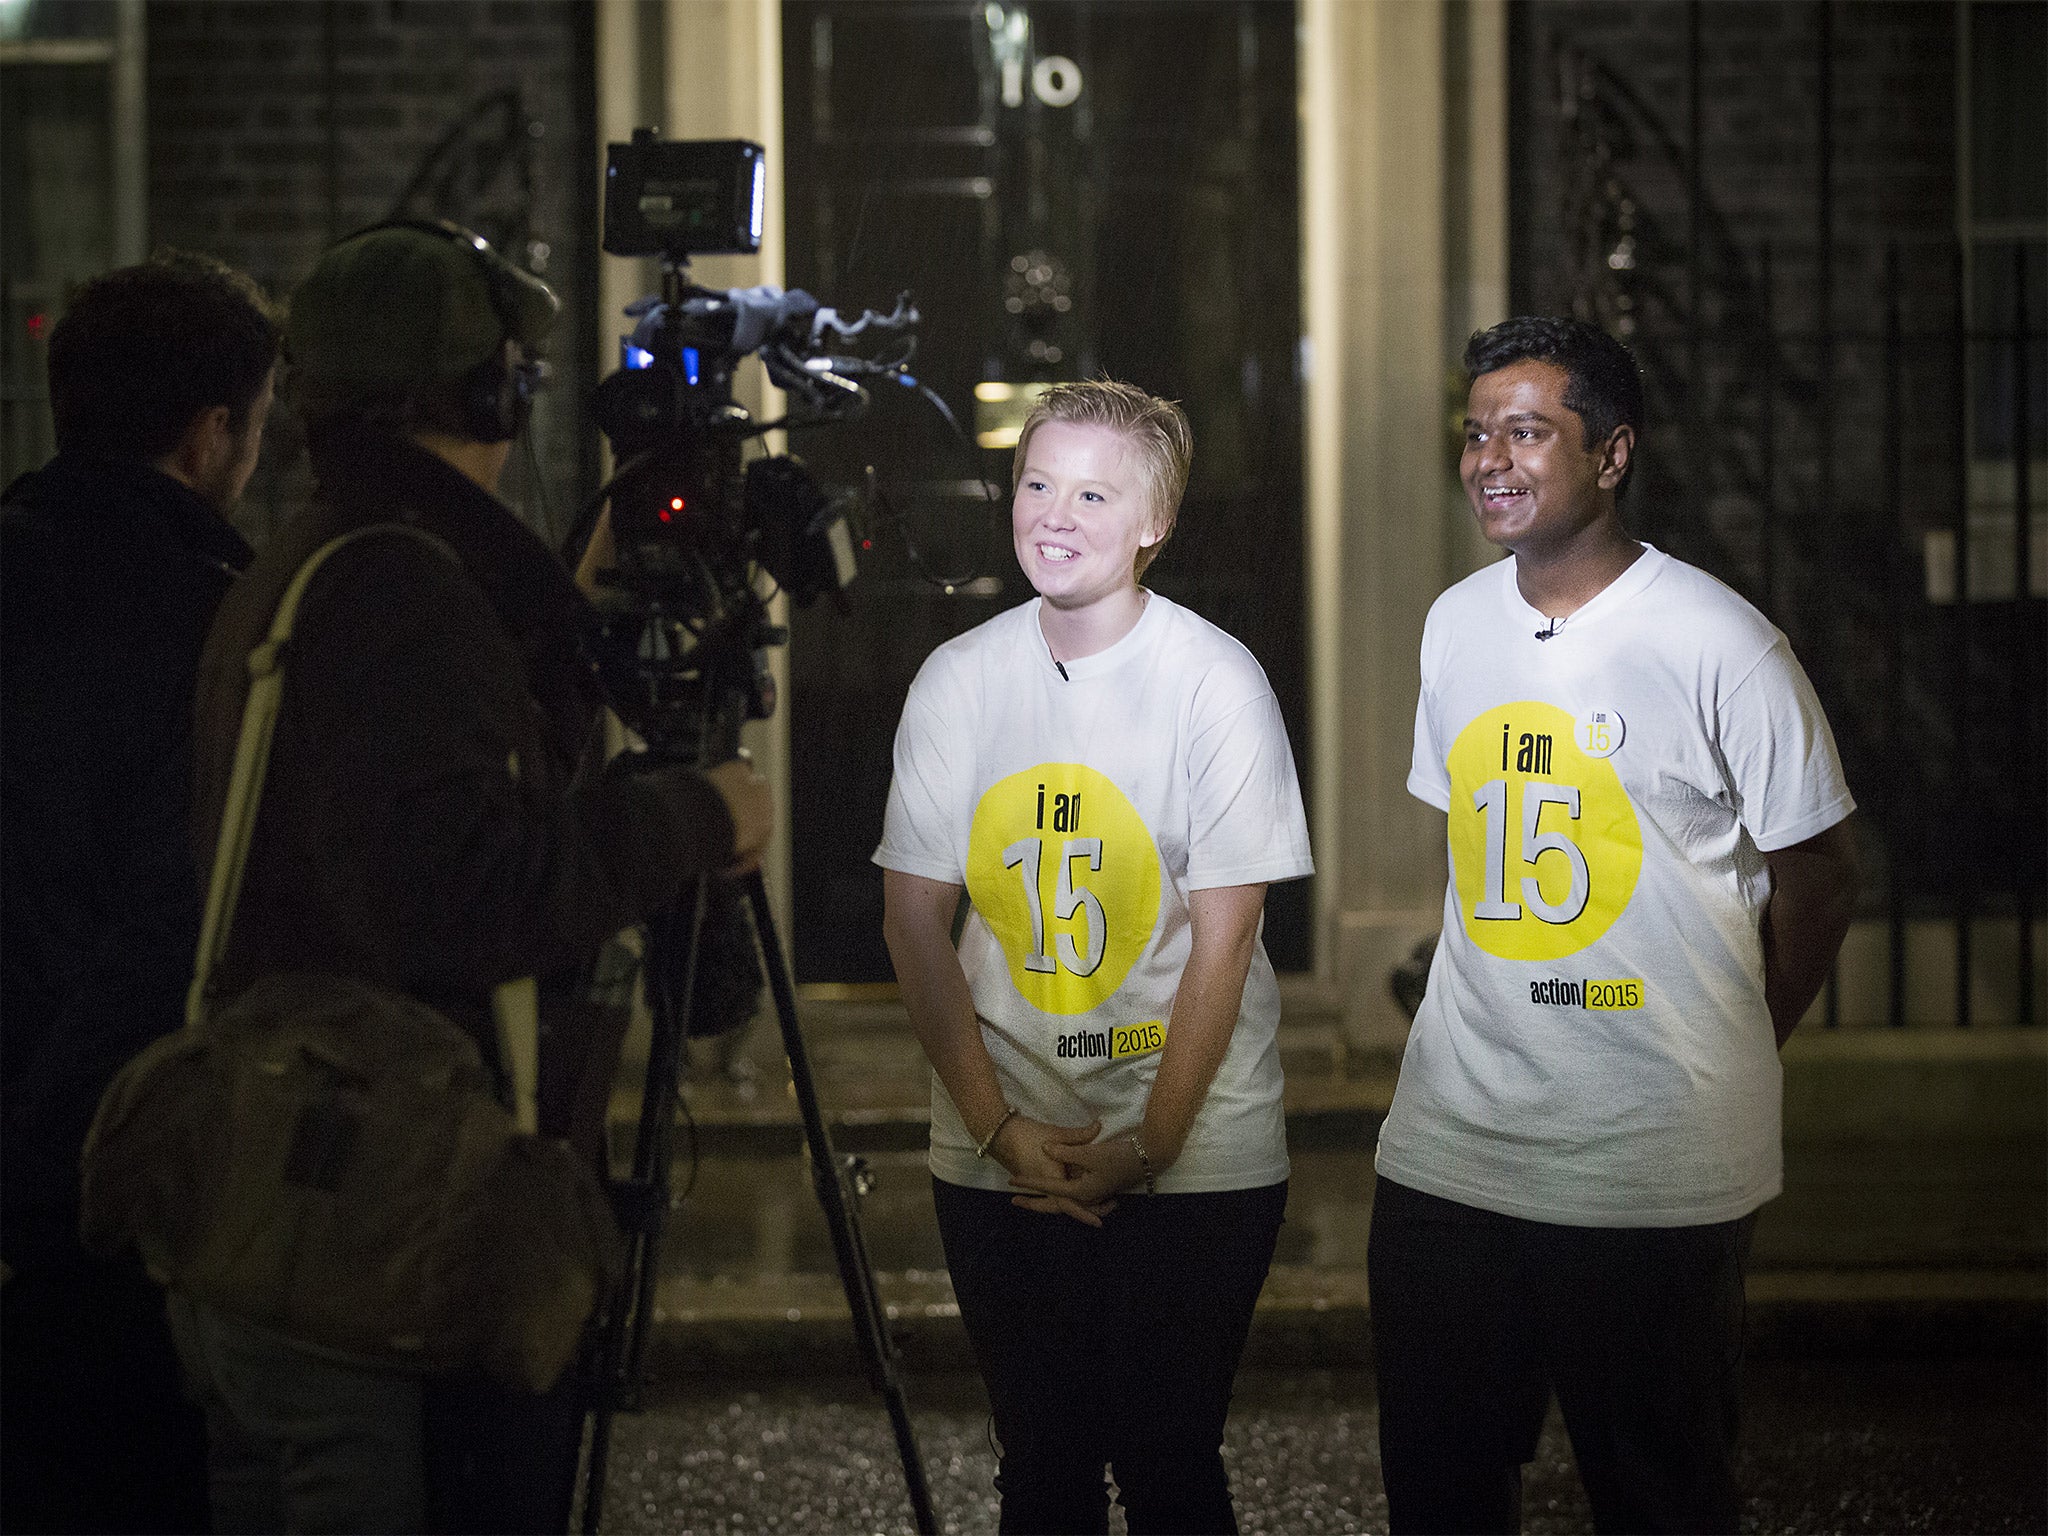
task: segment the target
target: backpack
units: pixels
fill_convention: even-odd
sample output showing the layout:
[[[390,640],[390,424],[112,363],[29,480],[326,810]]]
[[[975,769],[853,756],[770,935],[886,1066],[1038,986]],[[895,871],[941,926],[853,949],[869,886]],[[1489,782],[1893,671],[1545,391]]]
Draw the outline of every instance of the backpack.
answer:
[[[299,602],[323,560],[355,538],[384,533],[419,537],[455,560],[443,542],[404,524],[383,524],[345,534],[315,552],[284,593],[266,641],[250,655],[252,682],[223,820],[184,1028],[151,1044],[114,1078],[84,1144],[82,1237],[103,1253],[136,1243],[152,1275],[197,1300],[306,1346],[369,1363],[429,1371],[478,1366],[504,1384],[544,1392],[575,1357],[584,1324],[621,1271],[621,1240],[595,1170],[565,1144],[535,1135],[536,1022],[531,979],[501,987],[494,1003],[516,1110],[499,1102],[493,1076],[468,1033],[417,999],[354,977],[289,972],[262,977],[224,1006],[214,1006],[206,984],[225,948],[282,693],[281,663]]]

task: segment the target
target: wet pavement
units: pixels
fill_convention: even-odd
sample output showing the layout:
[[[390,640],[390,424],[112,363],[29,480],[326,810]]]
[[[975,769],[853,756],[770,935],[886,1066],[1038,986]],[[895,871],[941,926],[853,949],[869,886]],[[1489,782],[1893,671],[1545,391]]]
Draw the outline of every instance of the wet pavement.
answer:
[[[1750,1265],[1744,1529],[1769,1532],[2048,1532],[2048,1153],[2033,1111],[1936,1139],[1869,1115],[1787,1143],[1785,1193],[1761,1213]],[[617,1420],[605,1529],[620,1532],[882,1532],[912,1528],[887,1416],[863,1382],[775,1031],[756,1027],[733,1077],[706,1059],[684,1092],[691,1123],[679,1140],[678,1199],[660,1271],[648,1412]],[[1348,1060],[1325,1019],[1283,1021],[1292,1175],[1287,1225],[1255,1320],[1226,1449],[1245,1531],[1383,1531],[1363,1265],[1372,1189],[1371,1150],[1393,1086],[1392,1065]],[[880,1006],[815,1010],[805,1024],[818,1085],[839,1151],[860,1155],[876,1183],[861,1212],[942,1528],[953,1533],[996,1529],[988,1424],[933,1224],[925,1159],[927,1069],[897,1010]],[[1525,1482],[1526,1531],[1588,1531],[1591,1520],[1555,1416]],[[614,1129],[628,1129],[637,1104],[621,1094]]]
[[[1879,1124],[1864,1133],[1789,1137],[1785,1192],[1762,1210],[1750,1259],[1752,1334],[1762,1354],[1896,1347],[1902,1330],[1921,1351],[2037,1345],[2048,1325],[2048,1152],[2042,1127],[2016,1119],[1938,1140]],[[776,1032],[759,1025],[746,1040],[738,1080],[704,1061],[684,1090],[691,1123],[678,1141],[677,1204],[663,1256],[654,1349],[672,1370],[858,1371],[859,1367]],[[1368,1365],[1363,1261],[1373,1185],[1372,1148],[1395,1082],[1392,1065],[1347,1059],[1330,1021],[1293,1015],[1281,1027],[1292,1173],[1286,1223],[1251,1337],[1249,1362],[1272,1367]],[[922,1151],[927,1131],[928,1067],[898,1008],[881,1004],[807,1009],[805,1031],[818,1089],[839,1151],[860,1155],[875,1186],[860,1205],[879,1288],[910,1366],[931,1372],[972,1366],[945,1272]],[[637,1105],[622,1095],[614,1122],[623,1132]]]
[[[2039,1355],[2030,1358],[1763,1360],[1748,1370],[1742,1452],[1745,1532],[2041,1532],[2048,1527],[2048,1381]],[[852,1533],[909,1531],[912,1525],[894,1444],[880,1402],[859,1382],[837,1377],[775,1383],[704,1377],[664,1387],[647,1414],[617,1420],[604,1529],[621,1533]],[[1246,1372],[1224,1445],[1241,1526],[1248,1533],[1376,1532],[1387,1529],[1376,1448],[1377,1418],[1369,1376],[1356,1372]],[[973,1378],[952,1374],[905,1382],[940,1528],[949,1533],[993,1532],[997,1521],[985,1403]],[[1533,1533],[1590,1531],[1590,1514],[1555,1412],[1524,1483],[1524,1530]]]

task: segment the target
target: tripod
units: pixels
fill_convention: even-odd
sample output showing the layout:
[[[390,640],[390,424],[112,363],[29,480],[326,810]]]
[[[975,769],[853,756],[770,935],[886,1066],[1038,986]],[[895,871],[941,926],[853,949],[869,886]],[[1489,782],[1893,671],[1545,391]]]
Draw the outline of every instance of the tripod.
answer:
[[[590,1372],[592,1428],[581,1527],[586,1536],[599,1530],[612,1416],[619,1410],[638,1411],[669,1196],[672,1140],[688,1013],[713,876],[698,880],[686,929],[673,912],[655,930],[649,952],[650,1002],[655,1020],[631,1175],[612,1185],[614,1203],[628,1246],[626,1271],[604,1314]],[[762,876],[756,870],[739,884],[750,914],[759,958],[767,977],[800,1110],[815,1192],[831,1235],[837,1264],[870,1385],[881,1395],[889,1416],[918,1532],[932,1536],[938,1528],[859,1217],[864,1170],[859,1158],[837,1156],[819,1105],[791,985]],[[661,947],[679,937],[683,943],[678,999],[662,983]]]
[[[686,283],[684,252],[664,246],[663,293],[635,338],[643,366],[631,362],[599,386],[599,420],[622,466],[586,507],[570,545],[582,552],[609,504],[619,568],[600,577],[626,595],[626,620],[607,630],[599,666],[614,706],[659,760],[706,767],[737,754],[740,722],[772,714],[775,693],[762,661],[766,648],[787,642],[787,630],[770,623],[759,583],[764,575],[800,605],[851,581],[853,557],[843,515],[794,459],[776,455],[743,465],[742,442],[762,432],[732,398],[732,370],[742,357],[758,350],[776,381],[814,403],[817,422],[845,419],[868,399],[859,385],[835,370],[898,377],[902,367],[823,355],[812,308],[769,314]],[[612,1188],[628,1250],[626,1274],[602,1314],[589,1380],[594,1422],[581,1528],[597,1531],[612,1414],[638,1407],[670,1191],[674,1110],[711,902],[727,894],[709,877],[698,880],[685,922],[679,912],[653,924],[646,971],[655,1024],[631,1175]],[[785,962],[762,878],[754,872],[740,882],[760,966],[769,984],[800,1109],[816,1196],[825,1217],[869,1380],[887,1406],[918,1531],[938,1531],[858,1213],[866,1175],[858,1160],[838,1157],[822,1117]],[[900,303],[896,315],[835,324],[834,336],[904,331],[916,314]]]

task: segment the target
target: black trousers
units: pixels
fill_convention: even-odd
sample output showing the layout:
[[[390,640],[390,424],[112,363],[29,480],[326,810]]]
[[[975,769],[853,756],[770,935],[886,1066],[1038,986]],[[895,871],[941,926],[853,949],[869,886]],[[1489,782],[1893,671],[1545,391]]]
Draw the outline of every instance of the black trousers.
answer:
[[[1111,1464],[1131,1533],[1234,1533],[1237,1529],[1220,1448],[1236,1370],[1282,1223],[1287,1185],[1218,1193],[1123,1197],[1100,1229],[1015,1207],[1007,1193],[970,1189],[933,1180],[938,1220],[956,1295],[992,1403],[1000,1453],[1001,1533],[1085,1536],[1107,1530],[1105,1463]]]
[[[1521,1466],[1533,1457],[1550,1396],[1556,1393],[1599,1532],[1734,1532],[1740,1506],[1732,1474],[1743,1338],[1743,1267],[1754,1219],[1679,1228],[1585,1228],[1521,1220],[1431,1196],[1381,1178],[1376,1183],[1368,1264],[1384,1477],[1393,1532],[1516,1532],[1520,1526]]]

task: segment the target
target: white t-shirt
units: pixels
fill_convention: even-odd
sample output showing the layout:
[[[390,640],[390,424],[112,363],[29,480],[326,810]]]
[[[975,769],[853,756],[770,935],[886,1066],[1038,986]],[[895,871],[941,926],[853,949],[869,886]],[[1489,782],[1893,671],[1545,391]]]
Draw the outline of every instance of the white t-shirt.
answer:
[[[1101,1119],[1106,1137],[1140,1126],[1191,944],[1188,901],[1191,890],[1286,880],[1312,874],[1305,817],[1281,713],[1260,665],[1240,643],[1188,610],[1152,593],[1134,629],[1106,651],[1057,667],[1040,631],[1036,598],[937,648],[913,682],[895,741],[893,782],[876,863],[895,871],[965,886],[972,905],[958,948],[1006,1101],[1026,1115],[1065,1126]],[[1161,1193],[1266,1187],[1288,1176],[1277,1043],[1278,987],[1261,939],[1256,947],[1231,1043],[1177,1161],[1157,1179]],[[934,1073],[930,1168],[941,1180],[973,1187],[1007,1189],[1007,1170],[983,1157]]]
[[[1426,621],[1410,792],[1449,814],[1450,873],[1440,942],[1379,1144],[1378,1169],[1394,1181],[1461,1203],[1530,1219],[1585,1226],[1679,1226],[1733,1220],[1780,1192],[1782,1073],[1765,1001],[1760,921],[1771,887],[1763,855],[1819,834],[1853,809],[1827,720],[1784,636],[1750,605],[1709,575],[1648,547],[1624,573],[1543,641],[1547,620],[1521,598],[1511,558],[1476,573],[1440,596]]]

